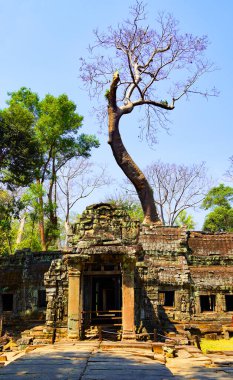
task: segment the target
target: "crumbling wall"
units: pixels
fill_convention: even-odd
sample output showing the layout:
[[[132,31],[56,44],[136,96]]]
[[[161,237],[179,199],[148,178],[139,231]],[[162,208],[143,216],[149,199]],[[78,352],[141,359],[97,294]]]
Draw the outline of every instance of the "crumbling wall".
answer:
[[[177,322],[196,322],[200,323],[209,322],[214,324],[217,320],[221,323],[229,323],[232,317],[233,309],[233,234],[222,233],[218,234],[209,234],[201,232],[186,232],[184,228],[172,227],[142,227],[139,241],[143,247],[144,255],[142,261],[137,264],[138,279],[137,283],[140,289],[136,289],[138,307],[141,311],[137,313],[137,319],[140,315],[144,320],[144,324],[152,328],[156,323],[156,319],[167,330],[174,328]],[[166,296],[169,302],[166,303]]]
[[[44,273],[49,269],[51,261],[55,258],[61,257],[61,252],[32,252],[27,249],[21,251],[17,251],[15,255],[5,256],[0,256],[0,312],[3,316],[3,323],[16,323],[20,324],[23,320],[28,321],[37,319],[45,319],[46,304],[42,308],[38,303],[39,299],[38,298],[40,291],[45,291],[44,282]]]
[[[212,321],[217,321],[220,323],[230,323],[233,312],[233,233],[218,233],[192,232],[188,234],[187,246],[188,244],[188,259],[191,276],[191,290],[194,301],[194,307],[193,320],[204,323]]]
[[[56,324],[57,325],[61,324],[61,322],[67,321],[67,313],[68,291],[68,280],[67,267],[63,259],[60,258],[52,261],[49,270],[45,273],[44,278],[44,284],[46,288],[46,298],[47,302],[46,319],[46,325],[52,327]]]
[[[222,324],[231,322],[233,311],[233,234],[228,233],[210,234],[202,232],[186,232],[184,228],[157,226],[140,226],[138,221],[131,220],[127,213],[121,209],[108,204],[99,204],[88,207],[77,224],[73,226],[69,234],[69,246],[65,252],[41,252],[37,253],[24,250],[11,256],[0,256],[0,313],[8,320],[15,317],[20,321],[19,317],[23,319],[31,318],[40,311],[43,320],[46,308],[38,308],[38,293],[46,289],[47,299],[47,308],[46,317],[48,333],[55,331],[54,326],[65,330],[67,321],[68,277],[68,270],[67,265],[74,266],[79,263],[81,271],[90,264],[94,266],[100,262],[103,266],[112,263],[122,269],[125,258],[132,259],[135,264],[135,322],[137,327],[142,326],[151,331],[159,326],[168,331],[176,328],[177,323],[209,323],[213,326],[217,319]],[[3,304],[6,300],[13,310],[3,310]]]
[[[166,328],[172,328],[172,321],[189,318],[190,298],[190,272],[188,267],[186,255],[187,253],[186,234],[184,229],[176,227],[158,227],[143,227],[140,234],[139,242],[141,243],[144,253],[143,261],[137,263],[137,265],[143,297],[137,297],[140,303],[141,315],[143,318],[143,324],[150,330],[154,327],[159,324]],[[166,295],[169,300],[168,305],[166,305]]]
[[[129,245],[137,244],[139,233],[140,223],[136,220],[132,220],[127,213],[122,208],[106,203],[101,203],[88,206],[81,216],[78,222],[73,225],[68,234],[68,247],[73,248],[76,250],[92,246],[115,245]]]

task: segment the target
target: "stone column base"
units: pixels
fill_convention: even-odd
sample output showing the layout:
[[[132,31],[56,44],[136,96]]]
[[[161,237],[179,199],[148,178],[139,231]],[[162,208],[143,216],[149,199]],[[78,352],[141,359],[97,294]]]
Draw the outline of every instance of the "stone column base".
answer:
[[[136,340],[136,336],[135,332],[131,331],[124,330],[122,334],[122,340],[124,341],[128,340],[126,341],[132,340],[130,341],[134,340],[134,341]]]
[[[78,333],[70,332],[72,333],[68,333],[68,339],[75,340],[80,340],[80,338],[79,333]]]

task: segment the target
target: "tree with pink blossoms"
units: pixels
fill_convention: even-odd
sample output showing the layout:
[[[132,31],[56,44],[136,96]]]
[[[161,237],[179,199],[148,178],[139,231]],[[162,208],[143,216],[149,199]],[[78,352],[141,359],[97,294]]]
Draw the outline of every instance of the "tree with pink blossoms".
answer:
[[[153,196],[153,192],[144,174],[135,163],[124,146],[119,128],[119,124],[122,117],[133,112],[137,108],[142,107],[145,112],[144,126],[141,130],[141,135],[152,145],[156,139],[156,131],[158,127],[165,127],[168,120],[168,113],[173,110],[180,99],[195,94],[202,95],[206,97],[217,95],[216,89],[202,90],[197,86],[200,78],[205,74],[214,70],[214,65],[205,58],[205,54],[208,44],[207,36],[196,37],[191,34],[180,34],[178,27],[178,23],[170,14],[160,13],[156,21],[156,28],[152,28],[146,24],[145,4],[141,1],[136,1],[135,5],[130,8],[130,17],[116,28],[109,27],[106,33],[94,32],[96,41],[90,49],[90,55],[89,59],[81,58],[80,75],[91,97],[96,97],[104,93],[107,101],[106,111],[102,113],[99,107],[98,114],[106,114],[108,118],[108,140],[117,163],[134,186],[140,200],[144,215],[144,224],[160,223]]]

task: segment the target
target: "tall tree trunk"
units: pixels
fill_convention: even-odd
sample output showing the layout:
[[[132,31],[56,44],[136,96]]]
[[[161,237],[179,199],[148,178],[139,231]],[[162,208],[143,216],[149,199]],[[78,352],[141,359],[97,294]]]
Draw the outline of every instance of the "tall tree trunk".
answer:
[[[56,176],[55,163],[55,159],[53,156],[52,167],[52,176],[50,182],[48,194],[49,212],[49,216],[51,224],[57,227],[56,205]],[[54,194],[54,201],[53,198],[53,192]]]
[[[11,238],[7,235],[8,236],[6,236],[9,249],[10,254],[12,254],[13,253],[12,248]]]
[[[144,215],[144,224],[160,223],[155,204],[152,190],[145,176],[135,163],[127,151],[122,141],[121,136],[119,130],[119,122],[122,115],[122,110],[117,107],[116,102],[116,94],[117,84],[119,80],[119,76],[114,75],[113,80],[111,84],[110,90],[107,96],[108,100],[108,121],[109,139],[108,143],[110,144],[114,157],[117,163],[134,186],[135,188],[141,203]],[[133,109],[129,110],[123,113],[129,113]]]
[[[47,250],[45,234],[44,219],[44,215],[42,210],[41,212],[39,222],[39,228],[41,241],[42,251],[46,251]],[[39,199],[40,208],[41,206],[43,209],[43,200],[41,196]]]
[[[66,197],[66,208],[65,225],[65,246],[69,245],[68,244],[68,235],[70,231],[70,218],[69,220],[70,212],[70,196],[68,183],[67,182]]]
[[[25,215],[21,218],[19,227],[17,235],[16,243],[16,247],[19,247],[17,246],[21,243],[24,230],[24,228],[26,220],[26,215]]]
[[[70,225],[69,221],[66,220],[65,223],[65,247],[69,246],[68,245],[68,236],[70,232]]]
[[[44,220],[44,212],[43,201],[43,197],[41,194],[38,199],[39,207],[39,229],[41,241],[42,251],[46,251],[47,250],[46,243],[45,233]],[[40,180],[38,178],[37,183],[40,184]]]

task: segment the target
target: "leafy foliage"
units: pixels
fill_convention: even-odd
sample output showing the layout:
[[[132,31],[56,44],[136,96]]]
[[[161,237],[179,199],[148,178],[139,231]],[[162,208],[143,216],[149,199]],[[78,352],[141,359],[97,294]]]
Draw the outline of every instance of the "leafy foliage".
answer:
[[[193,219],[192,215],[188,215],[186,210],[182,210],[184,211],[181,211],[175,220],[175,225],[178,226],[186,226],[188,230],[193,230],[195,227],[195,223]]]
[[[202,206],[205,210],[212,209],[212,211],[206,216],[203,227],[203,230],[212,232],[225,231],[229,232],[233,231],[233,209],[231,205],[233,198],[233,188],[223,185],[225,184],[220,184],[220,185],[211,189],[208,193],[203,201]]]
[[[136,219],[142,222],[144,217],[142,208],[139,202],[136,201],[132,198],[128,196],[121,195],[117,195],[115,196],[111,196],[106,198],[105,202],[115,205],[118,207],[120,207],[127,212],[132,219]]]
[[[228,208],[221,206],[217,206],[216,208],[207,215],[204,222],[203,229],[204,231],[217,232],[225,231],[226,232],[232,232],[233,230],[233,210],[232,208]]]
[[[223,185],[225,184],[221,184],[217,187],[213,187],[208,193],[202,203],[202,208],[206,210],[207,210],[216,206],[224,207],[225,208],[229,208],[231,207],[231,203],[233,200],[233,188]]]
[[[36,138],[33,127],[34,120],[31,113],[18,104],[12,104],[7,108],[0,111],[0,139],[1,143],[0,148],[0,170],[1,168],[0,181],[6,184],[11,187],[14,186],[26,186],[34,180],[37,174],[38,168],[40,165],[40,146]]]
[[[9,185],[31,185],[23,198],[27,212],[34,224],[38,223],[40,227],[42,249],[44,250],[55,243],[59,234],[59,226],[57,214],[57,181],[60,169],[71,159],[77,157],[90,157],[91,149],[99,147],[99,142],[94,135],[79,134],[82,125],[83,117],[76,112],[76,106],[65,93],[57,97],[48,94],[41,100],[38,95],[25,87],[23,87],[18,91],[9,93],[8,107],[0,112],[0,123],[4,126],[0,130],[0,137],[3,143],[0,148],[0,167],[2,174],[0,181],[5,182]]]
[[[56,171],[70,159],[76,156],[90,156],[90,151],[92,147],[98,147],[99,143],[95,136],[82,134],[78,136],[78,132],[82,125],[83,117],[76,112],[76,106],[65,94],[55,97],[49,94],[44,97],[41,101],[37,94],[24,87],[18,91],[10,93],[11,97],[8,103],[12,106],[18,105],[28,112],[33,122],[35,136],[40,148],[41,163],[38,177],[43,179],[51,177],[52,166],[56,160]]]
[[[14,230],[12,228],[12,223],[13,219],[17,219],[21,210],[23,206],[22,202],[13,196],[10,192],[6,190],[0,189],[0,254],[6,254],[13,253]]]

